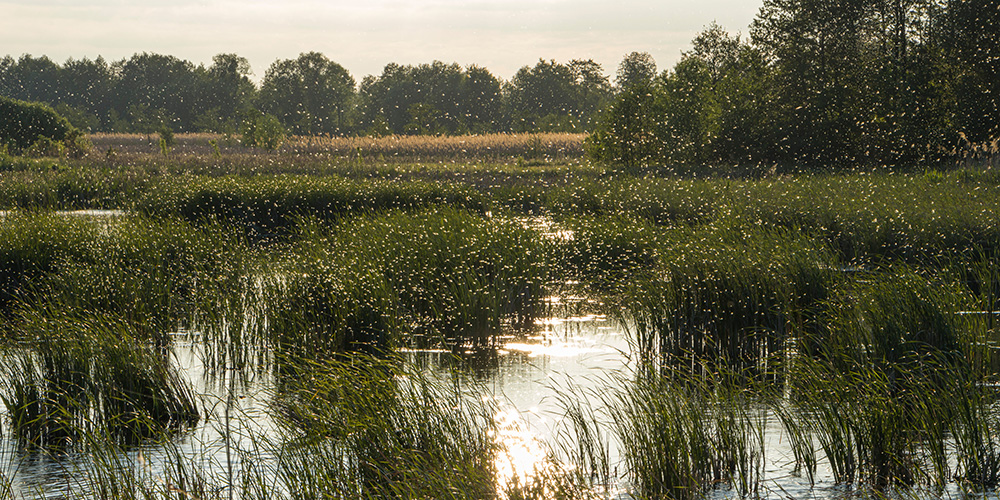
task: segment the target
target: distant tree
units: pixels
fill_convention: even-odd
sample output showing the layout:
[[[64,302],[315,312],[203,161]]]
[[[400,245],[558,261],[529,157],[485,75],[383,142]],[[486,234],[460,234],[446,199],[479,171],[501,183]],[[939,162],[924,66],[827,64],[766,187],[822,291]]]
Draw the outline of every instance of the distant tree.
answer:
[[[145,133],[155,132],[162,124],[182,132],[192,129],[198,101],[198,78],[193,65],[189,62],[170,56],[148,53],[141,53],[113,65],[112,71],[117,72],[119,76],[112,99],[117,110],[131,116],[134,131]],[[151,123],[159,119],[160,123]]]
[[[108,63],[102,57],[93,60],[87,59],[76,60],[70,59],[63,65],[60,80],[62,89],[60,105],[65,106],[56,110],[62,114],[79,128],[86,130],[108,129],[107,124],[101,121],[102,117],[106,120],[112,107],[110,101],[115,84],[115,77]]]
[[[8,146],[17,151],[25,150],[41,139],[48,143],[57,142],[73,141],[79,134],[70,124],[67,120],[60,116],[48,105],[40,102],[29,102],[0,96],[0,146]]]
[[[501,82],[485,68],[473,65],[466,68],[460,99],[463,104],[462,114],[468,130],[477,133],[499,131],[499,123],[501,119]]]
[[[574,116],[581,124],[583,129],[579,131],[591,130],[594,123],[598,117],[600,111],[609,104],[612,94],[612,88],[610,82],[601,65],[589,59],[587,60],[573,60],[567,65],[574,76],[574,95],[576,99]]]
[[[514,76],[507,87],[508,96],[506,102],[513,129],[520,131],[534,130],[540,123],[564,123],[567,131],[572,131],[577,124],[589,124],[610,97],[610,85],[600,66],[592,61],[574,60],[568,65],[540,59],[534,67],[522,67]],[[559,117],[565,117],[570,119],[560,121]]]
[[[949,10],[941,17],[937,40],[944,48],[944,52],[952,62],[957,110],[955,116],[957,129],[973,142],[982,142],[1000,138],[1000,0],[968,0],[949,2]]]
[[[362,120],[366,129],[378,129],[386,126],[391,133],[428,134],[449,134],[493,130],[499,109],[500,82],[484,68],[474,66],[464,69],[458,65],[435,61],[430,64],[400,66],[393,63],[386,66],[379,77],[366,77],[361,86],[360,95]]]
[[[286,131],[277,117],[251,110],[247,111],[243,121],[241,130],[242,134],[242,142],[245,146],[265,149],[271,151],[276,150],[286,140]]]
[[[778,88],[773,104],[779,109],[777,126],[781,133],[782,151],[786,161],[826,163],[851,163],[859,161],[867,148],[863,136],[863,124],[873,119],[864,99],[867,94],[864,73],[870,69],[866,64],[866,41],[871,33],[872,0],[853,0],[838,2],[827,0],[766,0],[751,28],[752,40],[770,59],[775,69],[775,83]]]
[[[2,80],[0,80],[0,95],[21,100],[46,103],[53,105],[59,101],[61,93],[60,83],[61,69],[58,65],[45,56],[36,58],[30,55],[24,55],[15,62],[10,58],[6,58],[2,64],[3,72]]]
[[[625,56],[619,64],[616,76],[616,86],[621,91],[626,90],[633,86],[639,85],[648,86],[656,75],[657,68],[654,58],[647,52],[632,52]]]
[[[288,128],[299,135],[311,135],[323,133],[344,133],[351,125],[346,122],[347,114],[355,96],[355,80],[345,68],[317,52],[302,53],[297,59],[276,61],[266,72],[260,92],[260,106],[265,112],[275,115]]]
[[[251,74],[249,60],[234,54],[220,54],[213,57],[213,63],[204,74],[201,92],[199,109],[203,111],[196,117],[196,128],[205,131],[234,133],[238,128],[239,117],[253,107],[253,101],[256,96],[256,88],[249,78]]]
[[[649,163],[662,160],[663,155],[662,146],[663,142],[658,136],[659,121],[664,117],[664,110],[654,97],[653,83],[638,81],[631,83],[617,95],[598,127],[588,138],[587,143],[588,154],[593,158],[624,167],[625,170],[633,172]]]

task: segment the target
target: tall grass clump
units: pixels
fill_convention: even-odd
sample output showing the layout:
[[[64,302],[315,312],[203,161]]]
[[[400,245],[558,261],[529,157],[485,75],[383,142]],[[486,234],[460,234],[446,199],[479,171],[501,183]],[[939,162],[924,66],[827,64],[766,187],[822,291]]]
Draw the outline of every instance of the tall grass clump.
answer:
[[[951,478],[948,438],[954,434],[960,471],[969,483],[984,487],[996,486],[997,454],[996,443],[985,430],[996,425],[995,417],[985,410],[986,394],[968,360],[982,347],[973,342],[983,322],[957,314],[973,302],[967,289],[904,269],[898,270],[845,288],[830,301],[818,337],[803,343],[804,351],[794,368],[792,401],[799,409],[802,422],[816,438],[838,482],[867,485],[880,492],[891,486],[921,484],[940,487]]]
[[[481,399],[463,397],[459,389],[434,380],[393,360],[357,355],[326,362],[299,362],[297,375],[281,379],[273,406],[278,422],[289,440],[284,448],[279,473],[294,498],[312,498],[321,493],[326,498],[494,498],[497,490],[494,462],[497,446],[491,434],[494,410]]]
[[[726,372],[766,378],[781,377],[781,363],[798,337],[811,327],[809,319],[819,303],[827,297],[840,277],[833,256],[824,247],[805,236],[788,231],[759,229],[735,225],[665,231],[659,249],[659,261],[651,270],[636,275],[619,300],[620,318],[632,329],[641,355],[658,359],[666,366],[698,368],[708,366],[724,367]]]
[[[653,226],[645,220],[624,215],[617,216],[589,217],[580,216],[560,222],[561,232],[554,237],[551,243],[551,267],[554,279],[583,283],[594,292],[601,294],[613,294],[626,287],[632,277],[652,269],[659,260],[660,252],[658,244],[662,239],[663,231]]]
[[[694,180],[670,178],[638,178],[627,176],[619,176],[593,180],[582,179],[567,185],[554,189],[547,194],[547,207],[552,213],[565,216],[580,215],[588,216],[619,215],[645,219],[656,224],[696,223],[709,221],[725,199],[723,195],[729,180]]]
[[[9,353],[9,361],[4,368],[0,396],[5,406],[12,434],[28,446],[65,445],[82,442],[88,434],[106,434],[122,441],[130,442],[174,428],[197,423],[199,416],[193,393],[171,365],[166,352],[150,344],[128,321],[106,314],[67,314],[56,305],[22,312],[18,336],[23,342]]]
[[[845,261],[867,261],[875,257],[918,264],[932,263],[943,254],[959,252],[974,245],[993,250],[1000,239],[1000,204],[996,185],[979,179],[970,182],[960,173],[932,175],[920,174],[866,174],[853,173],[834,175],[803,175],[734,185],[733,201],[747,216],[766,225],[801,228],[822,236]]]
[[[283,356],[292,356],[316,360],[329,358],[343,352],[362,352],[374,355],[391,352],[399,343],[401,330],[398,297],[379,270],[362,267],[338,265],[330,262],[304,262],[291,264],[280,274],[271,274],[263,281],[267,326],[271,345]]]
[[[238,236],[221,226],[195,227],[183,221],[164,219],[153,220],[136,216],[124,216],[111,221],[91,222],[90,227],[94,234],[72,254],[66,255],[50,272],[35,282],[36,294],[60,302],[63,306],[83,311],[102,311],[118,315],[165,343],[164,335],[191,321],[199,310],[215,307],[219,297],[226,296],[244,271],[243,267],[248,251]]]
[[[16,299],[28,300],[28,292],[33,283],[55,270],[67,257],[82,254],[84,249],[94,237],[93,227],[82,220],[63,217],[51,213],[14,211],[0,216],[0,282],[0,309],[5,315],[10,313]]]
[[[515,221],[499,217],[486,218],[466,210],[450,208],[435,208],[416,213],[394,212],[383,215],[365,216],[347,221],[329,231],[315,232],[301,241],[300,251],[345,266],[377,270],[398,301],[396,307],[404,329],[414,345],[444,344],[454,347],[486,347],[494,345],[502,331],[529,326],[539,311],[547,278],[544,247],[538,234]]]
[[[691,499],[702,498],[713,489],[721,487],[733,488],[742,497],[758,495],[764,468],[764,428],[766,420],[762,405],[758,405],[749,396],[752,392],[714,380],[691,375],[690,371],[664,373],[659,366],[650,366],[641,370],[634,380],[605,395],[604,401],[612,420],[612,432],[619,442],[626,478],[633,494],[639,498],[660,498]]]

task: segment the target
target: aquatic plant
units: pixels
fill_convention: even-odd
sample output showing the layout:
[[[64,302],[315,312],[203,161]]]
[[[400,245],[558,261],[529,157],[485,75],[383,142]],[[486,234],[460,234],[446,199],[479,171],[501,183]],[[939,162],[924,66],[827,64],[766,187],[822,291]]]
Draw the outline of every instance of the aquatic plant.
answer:
[[[764,457],[763,431],[765,423],[763,408],[747,396],[753,393],[692,375],[690,371],[665,373],[656,365],[640,371],[634,382],[604,397],[613,425],[613,433],[620,443],[626,477],[634,495],[644,498],[701,498],[710,490],[717,487],[731,487],[744,497],[758,494],[763,473]]]
[[[726,372],[757,378],[782,378],[783,362],[789,346],[810,327],[808,321],[820,302],[827,298],[839,277],[834,256],[806,236],[786,231],[751,228],[731,225],[704,229],[676,229],[663,232],[657,263],[651,270],[635,275],[617,303],[619,310],[615,313],[631,331],[641,355],[658,359],[664,366],[723,367]]]
[[[313,493],[323,491],[335,498],[492,498],[497,490],[494,460],[497,446],[490,433],[494,413],[487,402],[463,397],[461,391],[400,365],[395,360],[353,355],[327,362],[296,362],[298,373],[283,379],[278,387],[274,407],[280,425],[297,438],[286,445],[279,473],[294,498],[311,498]]]
[[[131,323],[107,314],[68,314],[55,303],[44,307],[22,311],[18,337],[27,341],[10,353],[0,384],[0,396],[6,408],[12,434],[25,444],[32,446],[65,445],[81,442],[83,437],[91,433],[107,434],[118,440],[133,442],[142,437],[158,435],[166,430],[195,423],[200,418],[193,393],[169,362],[167,353],[143,340]]]

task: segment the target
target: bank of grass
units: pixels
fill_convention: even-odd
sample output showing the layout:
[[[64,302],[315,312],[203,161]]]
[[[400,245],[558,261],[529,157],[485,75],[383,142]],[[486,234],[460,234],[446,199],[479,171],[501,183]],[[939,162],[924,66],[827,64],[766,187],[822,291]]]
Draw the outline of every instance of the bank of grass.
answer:
[[[916,174],[859,173],[800,175],[752,180],[613,177],[595,181],[584,181],[553,190],[549,197],[549,206],[555,214],[631,214],[661,225],[682,224],[701,224],[721,219],[738,219],[750,224],[804,231],[821,236],[846,261],[866,261],[884,258],[918,262],[977,246],[988,249],[995,248],[1000,238],[1000,185],[996,176],[989,172],[959,171],[947,173],[930,171]]]
[[[0,249],[0,275],[5,285],[2,304],[8,317],[21,304],[57,302],[65,309],[116,314],[149,333],[149,338],[165,344],[165,335],[190,321],[199,310],[215,304],[215,296],[231,288],[231,280],[239,277],[250,251],[239,236],[221,226],[196,227],[175,219],[153,219],[132,215],[104,217],[34,212],[12,212],[4,215],[0,229],[3,239]]]
[[[657,358],[664,364],[674,366],[713,367],[755,378],[781,379],[783,365],[794,342],[814,328],[815,314],[844,278],[836,257],[823,245],[803,234],[785,230],[723,224],[703,228],[662,230],[657,262],[629,278],[619,298],[621,320],[633,333],[640,353]]]
[[[806,474],[825,459],[838,481],[883,494],[893,488],[936,487],[955,480],[970,490],[992,490],[1000,479],[991,382],[996,380],[997,237],[997,177],[989,172],[807,175],[750,180],[564,176],[553,186],[525,183],[499,188],[465,179],[457,183],[329,177],[164,176],[129,196],[141,214],[99,221],[20,211],[3,215],[0,255],[8,336],[26,340],[45,323],[74,334],[66,343],[96,363],[85,368],[58,349],[38,347],[22,360],[51,356],[59,370],[20,362],[21,372],[8,378],[8,393],[39,422],[32,435],[62,439],[54,429],[87,426],[77,419],[63,427],[54,412],[29,409],[55,397],[42,394],[39,372],[52,379],[117,372],[102,391],[128,390],[148,399],[168,382],[139,383],[85,341],[101,320],[127,333],[139,350],[169,343],[167,332],[184,323],[198,327],[215,369],[281,365],[280,407],[287,443],[280,473],[295,492],[329,488],[340,496],[477,497],[497,489],[488,467],[467,453],[489,455],[476,415],[433,406],[439,400],[454,404],[431,383],[410,394],[405,375],[372,356],[391,355],[398,347],[496,348],[501,334],[531,327],[545,293],[570,281],[602,299],[630,329],[647,370],[605,398],[610,424],[589,413],[573,418],[596,433],[617,433],[625,454],[624,472],[639,497],[700,497],[718,483],[752,495],[761,488],[761,423],[756,408],[771,408],[793,438],[795,459]],[[548,235],[499,207],[545,214],[566,232]],[[563,494],[593,492],[583,476],[561,475]],[[87,397],[66,390],[58,405],[86,408]],[[536,484],[517,490],[522,497],[552,493]],[[111,414],[132,411],[101,402]],[[467,458],[465,465],[448,462],[447,454]],[[459,173],[459,166],[443,166],[439,172]],[[406,180],[405,168],[387,169]],[[459,472],[472,478],[456,487]],[[43,315],[36,308],[58,303]]]
[[[442,344],[476,349],[496,346],[498,336],[506,329],[527,328],[538,314],[547,281],[546,248],[536,232],[511,219],[500,217],[487,217],[465,210],[450,208],[434,208],[414,213],[396,211],[381,215],[362,216],[332,226],[306,225],[299,237],[294,262],[313,262],[353,270],[364,269],[381,274],[384,286],[406,331],[405,345],[420,347]]]
[[[192,222],[218,221],[247,227],[260,236],[271,235],[288,229],[300,217],[306,216],[327,219],[394,209],[417,209],[444,204],[483,212],[486,202],[481,194],[462,185],[433,183],[419,181],[401,182],[374,180],[352,180],[339,177],[318,178],[295,176],[244,178],[231,177],[215,178],[179,178],[158,184],[156,190],[145,193],[136,203],[134,210],[152,216],[176,216]]]

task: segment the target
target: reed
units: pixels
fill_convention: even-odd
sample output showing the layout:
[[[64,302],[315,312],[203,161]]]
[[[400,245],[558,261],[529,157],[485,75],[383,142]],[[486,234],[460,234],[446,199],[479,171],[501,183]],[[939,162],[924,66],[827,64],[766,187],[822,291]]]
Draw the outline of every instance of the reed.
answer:
[[[340,261],[344,266],[375,269],[382,273],[388,286],[398,298],[399,315],[413,344],[420,345],[443,343],[450,346],[481,348],[495,345],[497,337],[505,328],[522,328],[530,325],[539,310],[547,277],[544,249],[536,232],[514,221],[498,217],[484,218],[469,211],[449,208],[436,208],[413,214],[398,212],[355,219],[329,232],[314,233],[302,240],[302,251],[325,260]]]
[[[19,325],[20,337],[32,340],[10,353],[10,361],[4,369],[1,398],[6,408],[13,436],[28,446],[63,446],[81,442],[86,435],[93,433],[107,434],[117,441],[132,442],[144,437],[159,435],[166,430],[195,423],[199,417],[194,395],[170,364],[165,353],[140,339],[141,335],[129,322],[109,315],[93,314],[68,314],[54,304],[22,313],[23,320]]]
[[[835,259],[823,246],[800,234],[785,231],[742,227],[738,225],[724,225],[706,229],[677,229],[664,232],[657,264],[649,271],[635,276],[618,303],[620,320],[631,329],[641,355],[658,360],[666,366],[698,368],[716,366],[728,373],[738,373],[752,378],[781,379],[788,348],[811,327],[809,318],[841,278]]]
[[[461,186],[421,182],[397,182],[378,180],[355,181],[336,177],[317,178],[307,177],[277,176],[254,178],[180,178],[159,184],[156,190],[147,193],[136,205],[136,211],[154,216],[175,215],[190,221],[223,221],[248,228],[251,237],[266,238],[291,227],[298,217],[306,215],[326,219],[360,213],[393,209],[417,209],[440,204],[445,204],[477,210],[483,210],[483,201],[478,194]]]
[[[15,300],[30,300],[29,289],[46,275],[55,271],[62,261],[71,256],[80,254],[93,238],[92,226],[80,220],[62,217],[50,213],[17,211],[0,215],[0,301],[0,311],[8,317]]]
[[[663,232],[642,219],[621,215],[601,217],[579,217],[563,221],[558,224],[563,233],[555,237],[550,250],[552,272],[563,281],[583,282],[596,293],[611,294],[621,291],[634,277],[650,270],[660,261],[660,243],[663,238]]]
[[[824,238],[844,261],[868,261],[875,257],[925,263],[942,255],[975,245],[993,250],[1000,235],[1000,210],[996,179],[984,174],[957,171],[939,175],[881,173],[814,174],[747,180],[714,179],[638,178],[623,176],[599,180],[584,179],[554,190],[547,197],[547,207],[557,214],[633,214],[659,224],[702,223],[737,217],[749,224],[806,231]]]
[[[334,498],[493,498],[497,490],[494,460],[497,446],[490,433],[494,411],[486,403],[462,397],[460,391],[429,379],[393,361],[365,356],[348,356],[335,361],[299,363],[299,376],[286,378],[278,389],[275,407],[280,424],[292,435],[300,437],[289,444],[280,471],[294,498],[311,498],[311,492],[325,491]]]
[[[830,301],[818,337],[803,343],[805,356],[798,358],[791,377],[792,401],[798,406],[800,422],[816,437],[839,482],[863,485],[881,493],[894,486],[924,485],[939,488],[951,478],[948,436],[956,436],[956,455],[972,481],[990,488],[995,478],[989,471],[995,469],[996,447],[983,431],[996,423],[994,417],[983,411],[986,394],[979,386],[980,374],[974,373],[968,360],[972,352],[982,348],[972,342],[983,323],[957,314],[973,301],[966,289],[903,269],[846,287]]]
[[[122,216],[116,218],[72,221],[70,231],[90,231],[77,247],[64,250],[45,274],[37,276],[31,283],[34,296],[59,303],[61,307],[82,311],[104,311],[130,321],[140,330],[146,332],[143,338],[167,345],[165,335],[191,320],[198,310],[215,302],[212,295],[223,292],[234,278],[239,275],[246,250],[239,238],[218,226],[196,228],[182,221],[161,219],[155,221],[135,216]],[[48,237],[58,237],[57,228],[48,228]]]
[[[583,145],[584,134],[541,133],[537,134],[494,134],[451,136],[324,137],[291,137],[275,155],[322,155],[353,158],[428,159],[453,158],[473,159],[524,158],[580,158],[584,156]],[[237,137],[228,137],[211,134],[177,134],[171,155],[212,156],[216,152],[210,141],[216,141],[221,155],[253,153],[253,149],[242,146]],[[96,134],[89,137],[94,151],[103,152],[111,148],[125,154],[138,154],[155,155],[159,152],[157,140],[149,136],[125,134]]]
[[[640,371],[635,381],[606,396],[605,403],[611,416],[613,433],[619,441],[627,479],[633,494],[641,498],[670,498],[679,499],[702,498],[711,490],[722,487],[733,488],[741,497],[759,495],[764,463],[763,431],[765,419],[763,414],[747,396],[750,392],[740,390],[712,380],[689,376],[691,371],[664,373],[656,365]]]

